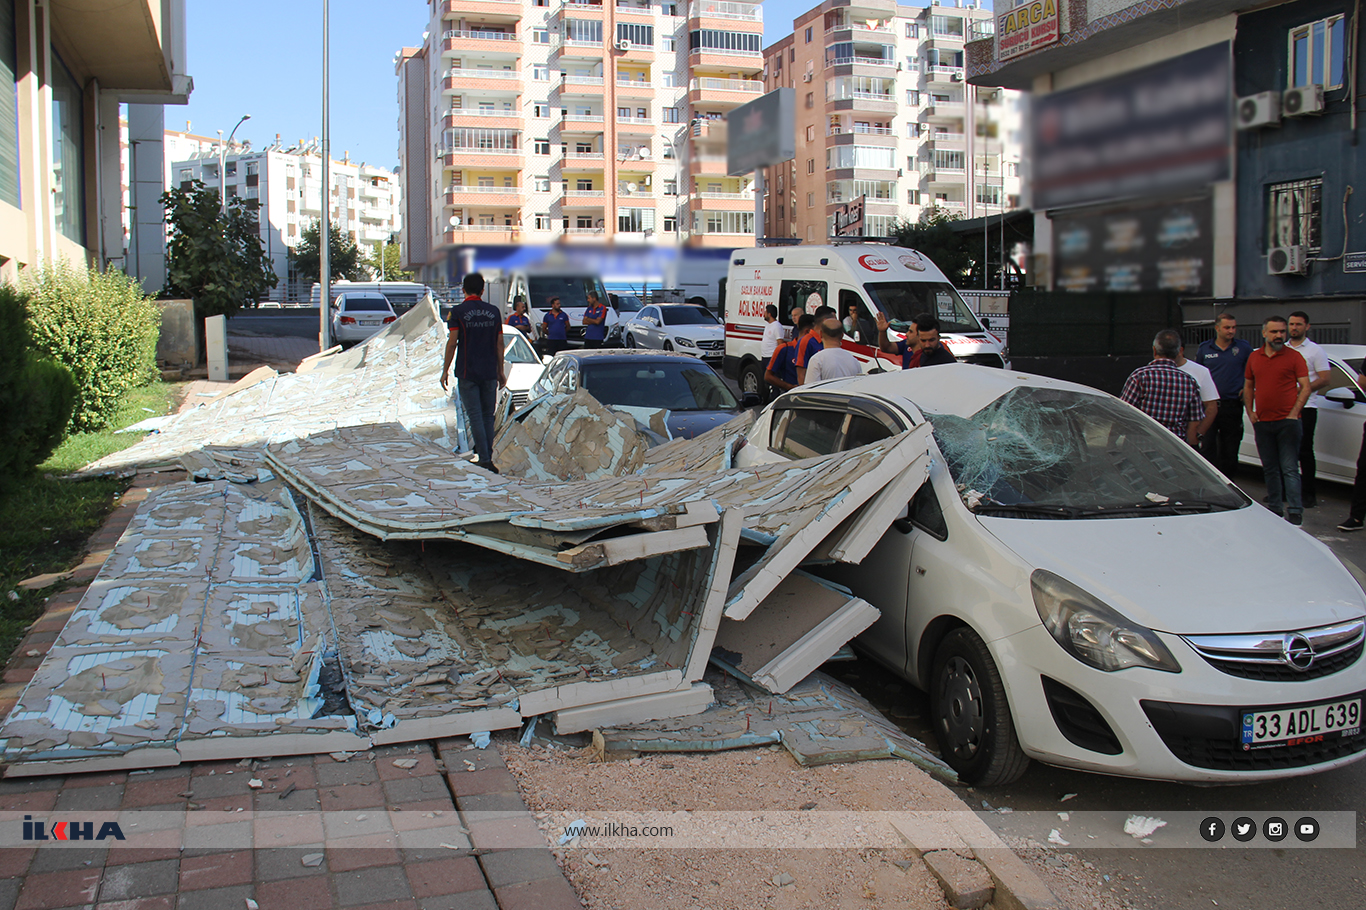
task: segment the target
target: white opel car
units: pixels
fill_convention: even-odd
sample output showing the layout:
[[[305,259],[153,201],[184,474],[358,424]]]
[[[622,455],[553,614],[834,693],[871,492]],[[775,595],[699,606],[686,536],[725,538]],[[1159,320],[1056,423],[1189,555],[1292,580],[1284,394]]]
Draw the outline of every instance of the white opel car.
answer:
[[[881,619],[856,642],[865,653],[930,693],[933,725],[944,757],[967,783],[1004,784],[1023,774],[1029,760],[1116,775],[1193,782],[1244,782],[1312,773],[1347,764],[1366,756],[1362,719],[1366,664],[1362,659],[1366,606],[1360,570],[1346,568],[1322,543],[1254,503],[1169,431],[1119,399],[1080,385],[966,363],[827,381],[784,394],[766,408],[736,458],[739,466],[849,449],[930,421],[933,428],[930,476],[863,564],[821,570],[881,610]]]

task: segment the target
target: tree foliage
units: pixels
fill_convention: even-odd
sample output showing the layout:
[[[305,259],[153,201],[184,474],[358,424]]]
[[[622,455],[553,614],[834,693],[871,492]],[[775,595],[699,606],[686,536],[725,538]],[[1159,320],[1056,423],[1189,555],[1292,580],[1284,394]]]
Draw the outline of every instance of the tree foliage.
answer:
[[[156,347],[160,331],[160,314],[154,303],[144,295],[137,280],[117,270],[81,269],[64,262],[32,268],[23,275],[20,290],[26,297],[32,346],[40,355],[66,367],[76,382],[77,396],[70,422],[72,432],[100,429],[112,418],[126,392],[156,377]]]
[[[196,179],[188,189],[173,188],[162,195],[171,236],[167,249],[167,285],[171,293],[194,300],[196,316],[233,315],[246,303],[255,301],[278,282],[260,239],[258,222],[252,202],[236,197],[229,199],[226,212],[221,211],[219,193]]]
[[[25,296],[11,285],[0,285],[0,492],[12,487],[50,454],[61,441],[71,416],[77,389],[70,372],[61,365],[40,357],[31,344]]]
[[[401,246],[396,243],[390,243],[376,249],[373,255],[365,261],[372,274],[374,280],[411,281],[413,276],[412,272],[403,270],[400,266],[401,262]]]
[[[952,284],[962,287],[964,280],[975,264],[974,250],[965,236],[954,231],[950,225],[960,218],[935,207],[931,207],[922,211],[919,222],[900,222],[893,226],[893,235],[898,246],[912,248],[925,255],[939,267]]]
[[[348,235],[343,235],[334,223],[329,228],[329,268],[331,280],[360,280],[365,278],[368,264],[354,240]],[[294,257],[297,270],[300,276],[312,281],[321,281],[320,244],[320,222],[314,221],[304,229],[300,242],[295,248]]]

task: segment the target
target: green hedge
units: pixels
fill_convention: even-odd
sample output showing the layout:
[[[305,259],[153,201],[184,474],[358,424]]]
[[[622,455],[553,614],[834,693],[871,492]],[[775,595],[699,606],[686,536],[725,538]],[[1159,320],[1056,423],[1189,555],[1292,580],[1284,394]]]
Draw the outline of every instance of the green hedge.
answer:
[[[69,427],[72,432],[98,430],[112,417],[122,396],[130,389],[156,378],[155,352],[160,328],[160,315],[154,304],[142,292],[136,280],[116,270],[104,271],[79,269],[64,263],[35,269],[25,275],[22,288],[28,298],[31,331],[35,348],[43,355],[67,367],[77,382],[77,399]]]
[[[72,412],[77,390],[75,381],[64,366],[39,358],[30,345],[25,298],[12,287],[0,284],[0,490],[10,487],[49,455],[60,443]]]

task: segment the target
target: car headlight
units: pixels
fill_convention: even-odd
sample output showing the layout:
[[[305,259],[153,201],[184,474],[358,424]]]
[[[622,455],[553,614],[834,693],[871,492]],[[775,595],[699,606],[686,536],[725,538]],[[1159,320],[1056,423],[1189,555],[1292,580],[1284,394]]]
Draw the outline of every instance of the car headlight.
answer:
[[[1131,621],[1072,583],[1044,569],[1036,569],[1031,576],[1031,588],[1036,609],[1045,627],[1064,650],[1085,664],[1107,672],[1138,666],[1179,673],[1181,669],[1176,659],[1153,631]]]
[[[691,339],[679,336],[675,336],[675,341],[678,345],[686,347],[696,347],[696,343]]]

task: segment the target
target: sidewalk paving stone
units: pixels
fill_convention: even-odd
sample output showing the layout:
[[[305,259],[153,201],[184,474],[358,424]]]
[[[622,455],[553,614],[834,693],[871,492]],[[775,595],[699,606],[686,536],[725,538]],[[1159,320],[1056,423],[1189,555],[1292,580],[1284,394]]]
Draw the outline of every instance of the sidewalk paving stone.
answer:
[[[531,882],[517,884],[495,889],[496,898],[500,910],[582,910],[582,904],[577,895],[562,874],[555,878],[541,879]]]
[[[280,908],[280,910],[326,910],[335,906],[334,898],[327,878],[322,876],[295,878],[259,883],[256,888],[256,899],[263,908]]]
[[[340,905],[347,907],[413,898],[406,876],[400,866],[383,866],[351,872],[333,876]]]
[[[226,910],[246,907],[245,901],[253,896],[254,887],[250,885],[235,886],[184,892],[178,895],[177,910]]]
[[[148,862],[125,864],[106,868],[100,884],[99,897],[101,901],[125,901],[137,898],[177,892],[179,876],[178,872],[179,858]]]
[[[47,910],[93,904],[101,876],[100,868],[86,868],[62,871],[31,873],[26,877],[15,905],[16,910]]]
[[[253,853],[249,849],[239,851],[212,853],[182,858],[179,869],[179,890],[183,892],[250,884],[253,880]]]
[[[485,878],[478,861],[471,856],[452,859],[408,864],[405,869],[414,895],[420,898],[482,890],[487,889]]]
[[[514,849],[493,851],[484,854],[478,859],[489,884],[495,889],[511,885],[564,876],[558,865],[546,849]]]

